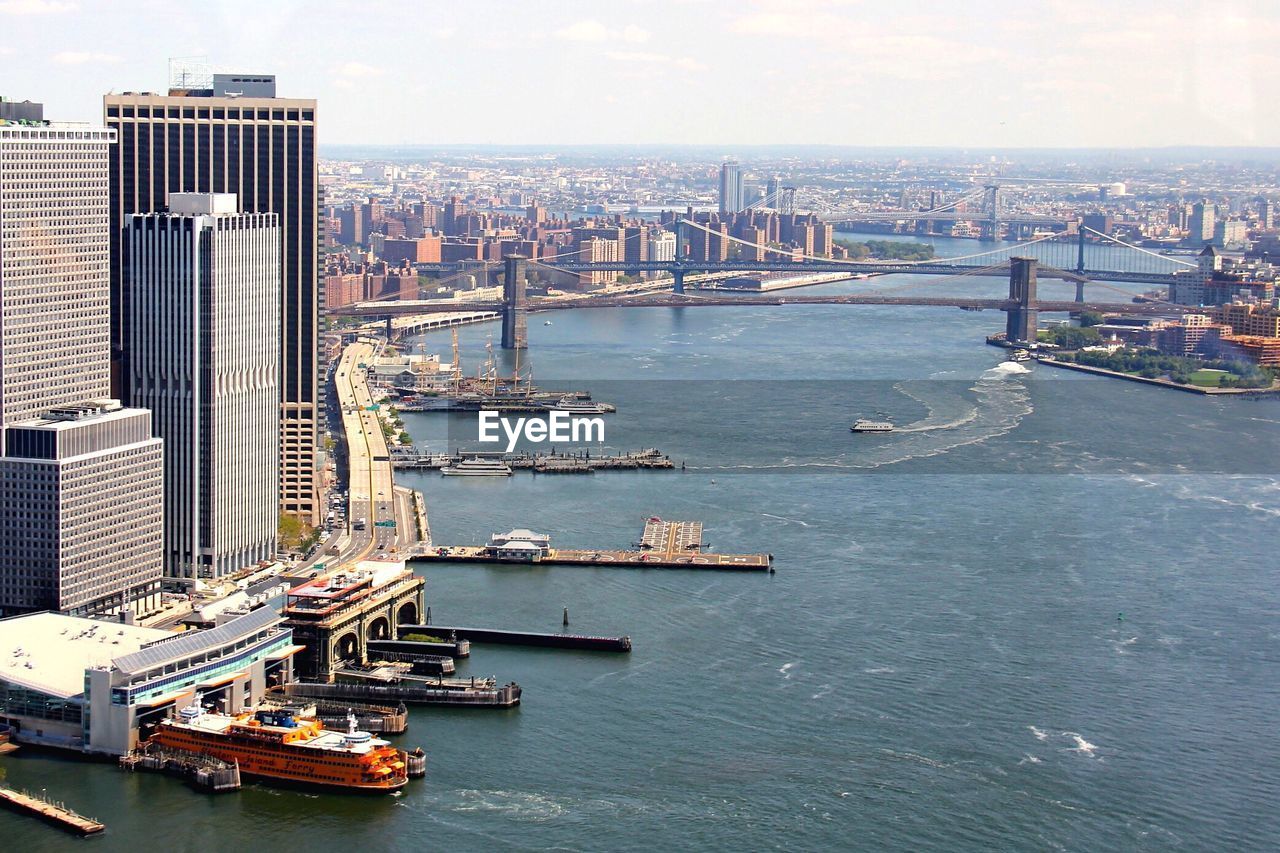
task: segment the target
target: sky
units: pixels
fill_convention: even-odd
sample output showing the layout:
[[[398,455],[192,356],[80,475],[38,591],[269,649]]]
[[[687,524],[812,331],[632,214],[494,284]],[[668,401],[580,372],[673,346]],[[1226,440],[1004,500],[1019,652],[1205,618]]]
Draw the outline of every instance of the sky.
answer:
[[[1010,147],[1280,146],[1280,112],[1274,99],[1280,64],[1280,0],[968,0],[964,2],[832,0],[412,0],[202,0],[0,0],[0,96],[44,102],[49,119],[101,120],[101,96],[109,91],[165,91],[170,57],[206,57],[215,70],[276,73],[281,96],[318,98],[321,144],[626,144]]]

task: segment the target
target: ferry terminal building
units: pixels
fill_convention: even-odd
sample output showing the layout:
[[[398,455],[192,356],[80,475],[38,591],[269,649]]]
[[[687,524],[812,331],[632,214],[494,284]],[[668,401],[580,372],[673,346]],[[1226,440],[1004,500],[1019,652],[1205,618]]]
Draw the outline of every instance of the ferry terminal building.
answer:
[[[199,692],[203,702],[231,712],[260,701],[269,687],[293,681],[292,658],[302,648],[294,643],[291,631],[273,609],[264,607],[207,630],[180,633],[46,612],[27,614],[0,620],[0,722],[12,728],[13,741],[99,754],[123,755],[137,746],[140,728],[171,715],[174,708],[188,705]]]

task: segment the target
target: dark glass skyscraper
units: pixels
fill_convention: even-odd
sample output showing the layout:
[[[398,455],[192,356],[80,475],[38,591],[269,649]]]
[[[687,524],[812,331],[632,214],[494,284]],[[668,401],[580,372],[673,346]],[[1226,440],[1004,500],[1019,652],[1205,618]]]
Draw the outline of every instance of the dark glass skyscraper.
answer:
[[[104,96],[104,123],[117,131],[117,141],[111,148],[110,174],[112,258],[111,281],[112,343],[116,380],[128,374],[129,294],[121,272],[121,229],[130,214],[166,211],[171,192],[236,193],[244,213],[277,213],[280,227],[282,290],[280,301],[280,509],[315,525],[319,522],[317,440],[320,400],[318,393],[319,315],[324,299],[318,271],[319,213],[316,143],[316,100],[274,98],[274,79],[267,75],[215,75],[208,88],[170,89],[168,96],[132,93]],[[114,386],[128,398],[121,382]]]

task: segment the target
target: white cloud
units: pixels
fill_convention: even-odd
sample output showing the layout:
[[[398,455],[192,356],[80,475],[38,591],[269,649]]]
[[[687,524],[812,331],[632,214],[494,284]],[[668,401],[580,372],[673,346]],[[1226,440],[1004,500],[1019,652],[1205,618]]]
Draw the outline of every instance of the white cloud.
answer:
[[[611,29],[595,19],[585,19],[555,31],[554,36],[562,40],[584,42],[601,42],[620,41],[636,44],[647,42],[651,35],[649,31],[633,24],[628,24],[620,30]]]
[[[122,61],[122,57],[114,54],[99,52],[62,51],[54,55],[53,60],[58,63],[72,65],[89,64],[116,63]]]
[[[76,3],[59,0],[0,0],[0,14],[19,15],[30,15],[53,14],[75,11],[78,7]]]
[[[385,73],[384,69],[378,67],[355,61],[351,61],[339,66],[335,70],[336,75],[343,78],[367,78],[380,76]]]
[[[432,30],[429,33],[432,37],[440,39],[447,39],[457,35],[457,29],[454,27],[440,27]]]
[[[607,51],[606,56],[610,59],[621,63],[634,64],[658,64],[680,68],[689,71],[702,71],[707,70],[707,66],[703,63],[690,57],[677,57],[662,53],[642,51]]]

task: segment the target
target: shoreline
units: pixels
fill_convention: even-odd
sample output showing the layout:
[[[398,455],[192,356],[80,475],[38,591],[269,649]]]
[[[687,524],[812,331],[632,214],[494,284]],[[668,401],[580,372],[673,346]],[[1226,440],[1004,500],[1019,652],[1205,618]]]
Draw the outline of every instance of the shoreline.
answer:
[[[1254,396],[1280,394],[1280,388],[1274,385],[1270,388],[1216,388],[1176,383],[1164,378],[1149,378],[1071,362],[1065,362],[1050,358],[1038,357],[1035,362],[1074,371],[1121,379],[1180,391],[1208,396]]]

